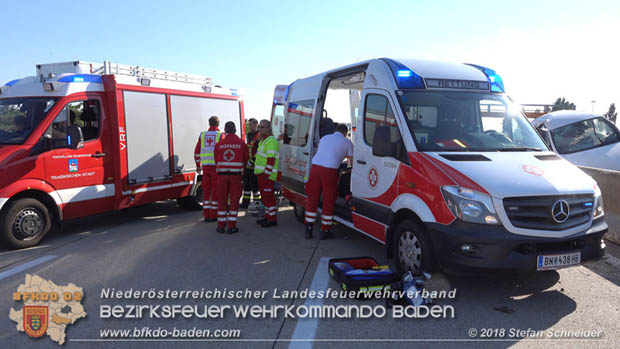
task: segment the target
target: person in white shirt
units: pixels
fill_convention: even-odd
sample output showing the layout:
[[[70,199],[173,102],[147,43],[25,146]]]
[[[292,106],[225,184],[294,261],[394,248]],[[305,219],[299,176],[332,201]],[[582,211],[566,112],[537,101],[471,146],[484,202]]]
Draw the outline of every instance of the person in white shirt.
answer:
[[[306,224],[305,235],[306,240],[312,238],[313,225],[317,217],[317,209],[321,194],[323,194],[323,198],[321,220],[321,239],[327,239],[330,235],[330,229],[333,217],[335,202],[337,198],[339,181],[338,170],[344,158],[348,158],[350,163],[353,155],[353,145],[351,141],[346,138],[348,131],[346,124],[339,124],[334,133],[324,136],[320,140],[317,152],[312,159],[312,163],[309,179],[305,186],[305,191],[308,196],[307,203],[305,209],[305,220]]]

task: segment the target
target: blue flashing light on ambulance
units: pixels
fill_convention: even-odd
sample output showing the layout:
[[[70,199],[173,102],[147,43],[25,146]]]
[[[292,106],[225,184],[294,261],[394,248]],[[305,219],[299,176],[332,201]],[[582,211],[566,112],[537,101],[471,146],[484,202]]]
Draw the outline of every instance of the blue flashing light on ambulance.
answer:
[[[478,65],[419,60],[382,59],[369,60],[276,86],[271,118],[275,137],[280,140],[280,165],[283,193],[292,202],[297,219],[303,222],[304,187],[319,140],[319,122],[326,117],[349,126],[355,147],[352,167],[341,172],[335,220],[385,245],[387,255],[394,258],[397,269],[401,272],[433,269],[437,265],[448,271],[508,270],[531,271],[561,268],[603,257],[605,247],[602,238],[607,231],[600,190],[594,180],[576,167],[553,153],[514,103],[506,96],[502,78],[492,69]]]

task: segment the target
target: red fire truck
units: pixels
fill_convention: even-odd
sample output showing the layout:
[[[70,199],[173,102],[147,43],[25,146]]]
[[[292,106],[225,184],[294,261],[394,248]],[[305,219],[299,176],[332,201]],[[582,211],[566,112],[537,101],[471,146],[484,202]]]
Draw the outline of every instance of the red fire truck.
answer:
[[[194,148],[201,131],[208,128],[208,117],[218,115],[222,124],[231,120],[237,123],[240,137],[244,134],[243,101],[236,90],[213,85],[211,78],[107,62],[97,63],[76,61],[61,63],[36,65],[36,76],[13,80],[0,87],[0,235],[8,245],[18,248],[35,246],[51,228],[60,228],[62,221],[172,198],[176,198],[181,208],[200,209],[202,193],[194,159]]]

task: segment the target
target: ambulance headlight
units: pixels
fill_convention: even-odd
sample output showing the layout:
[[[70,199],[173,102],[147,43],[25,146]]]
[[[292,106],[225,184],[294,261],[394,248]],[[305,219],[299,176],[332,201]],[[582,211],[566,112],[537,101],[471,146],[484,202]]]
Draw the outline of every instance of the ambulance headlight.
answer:
[[[598,218],[604,215],[603,203],[602,196],[599,196],[596,200],[597,202],[595,210],[594,208],[593,219],[594,219]]]
[[[452,214],[456,217],[466,222],[485,224],[499,224],[499,222],[490,196],[485,194],[468,189],[454,186],[444,186],[441,189],[445,201]]]

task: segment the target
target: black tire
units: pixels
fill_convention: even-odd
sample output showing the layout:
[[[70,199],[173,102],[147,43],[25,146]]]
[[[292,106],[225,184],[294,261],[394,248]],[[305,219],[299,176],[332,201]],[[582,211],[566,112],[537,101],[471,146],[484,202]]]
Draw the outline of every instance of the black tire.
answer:
[[[8,203],[0,216],[0,227],[2,230],[2,239],[10,246],[16,248],[24,248],[36,246],[48,232],[52,226],[49,212],[46,206],[38,200],[29,198],[24,198]]]
[[[201,183],[199,183],[197,188],[195,194],[190,196],[179,198],[177,199],[177,203],[179,207],[185,210],[202,210],[203,206],[203,196]]]
[[[432,248],[425,234],[424,228],[418,223],[412,220],[404,220],[397,226],[393,236],[392,243],[394,262],[397,270],[401,275],[410,271],[413,273],[422,271],[427,272],[433,271],[435,267],[435,261]]]
[[[295,203],[291,202],[291,204],[293,207],[295,218],[299,223],[305,223],[305,210],[303,206]]]

